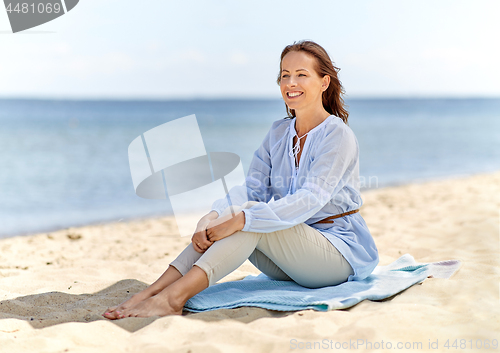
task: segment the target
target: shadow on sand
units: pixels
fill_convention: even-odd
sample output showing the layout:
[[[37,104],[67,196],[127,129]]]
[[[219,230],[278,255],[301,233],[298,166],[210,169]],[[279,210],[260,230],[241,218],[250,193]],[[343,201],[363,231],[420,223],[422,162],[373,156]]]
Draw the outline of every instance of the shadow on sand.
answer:
[[[145,283],[131,279],[126,279],[118,282],[96,293],[75,295],[61,292],[50,292],[20,297],[0,302],[0,319],[14,318],[27,321],[33,328],[38,329],[69,322],[91,322],[99,320],[109,321],[130,332],[134,332],[143,328],[159,318],[158,316],[147,318],[129,318],[118,320],[107,320],[102,315],[107,308],[119,304],[131,296],[147,287]],[[234,309],[222,309],[208,312],[194,313],[184,311],[182,316],[205,321],[218,321],[228,319],[236,320],[246,324],[262,317],[283,317],[293,314],[293,312],[281,312],[252,307],[242,307]]]

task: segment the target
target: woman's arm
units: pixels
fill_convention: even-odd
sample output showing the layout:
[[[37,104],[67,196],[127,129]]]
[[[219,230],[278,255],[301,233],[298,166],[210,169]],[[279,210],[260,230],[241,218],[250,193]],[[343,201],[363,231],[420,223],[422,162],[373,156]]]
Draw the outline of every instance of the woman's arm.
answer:
[[[315,156],[302,187],[293,194],[288,195],[272,203],[261,202],[250,208],[242,210],[245,214],[245,225],[242,231],[249,231],[266,233],[289,228],[306,221],[324,207],[346,184],[352,178],[358,167],[358,144],[352,131],[346,125],[334,125],[332,131],[328,132],[315,151]]]
[[[211,221],[216,219],[220,216],[219,215],[217,211],[211,211],[206,215],[202,217]]]
[[[212,221],[208,224],[206,233],[209,241],[214,242],[220,240],[233,234],[238,231],[242,230],[245,224],[245,217],[244,213],[240,211],[234,217],[230,214],[227,215]]]

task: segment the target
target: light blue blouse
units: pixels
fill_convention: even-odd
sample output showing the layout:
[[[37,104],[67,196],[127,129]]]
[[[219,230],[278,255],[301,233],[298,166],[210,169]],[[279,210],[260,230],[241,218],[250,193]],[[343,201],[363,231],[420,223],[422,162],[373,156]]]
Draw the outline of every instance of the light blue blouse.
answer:
[[[378,250],[366,224],[359,212],[354,214],[335,219],[335,223],[312,224],[321,219],[360,208],[363,202],[359,190],[359,146],[353,131],[338,117],[331,115],[308,133],[302,151],[298,167],[296,169],[294,157],[290,155],[293,145],[293,137],[297,134],[295,128],[295,119],[281,119],[274,122],[261,145],[255,152],[244,184],[232,188],[226,197],[213,202],[212,209],[220,215],[225,208],[229,206],[228,196],[234,204],[241,205],[247,201],[256,201],[260,203],[243,210],[245,214],[245,225],[242,231],[265,233],[286,229],[304,222],[318,230],[338,249],[353,268],[355,274],[349,276],[348,281],[365,279],[379,263]]]

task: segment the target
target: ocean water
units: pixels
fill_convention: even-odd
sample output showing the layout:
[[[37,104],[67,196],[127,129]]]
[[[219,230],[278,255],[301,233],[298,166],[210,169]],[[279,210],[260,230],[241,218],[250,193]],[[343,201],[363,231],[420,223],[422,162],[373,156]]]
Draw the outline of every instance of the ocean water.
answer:
[[[252,157],[273,122],[285,117],[284,103],[279,100],[190,100],[168,101],[93,101],[0,99],[0,237],[28,234],[93,223],[173,214],[169,200],[155,200],[143,199],[135,195],[128,162],[128,146],[133,139],[148,130],[169,121],[195,113],[208,152],[225,151],[239,154],[246,173]],[[418,181],[500,170],[500,99],[374,99],[370,100],[348,100],[350,114],[349,125],[356,134],[360,147],[360,166],[362,188],[375,188]]]

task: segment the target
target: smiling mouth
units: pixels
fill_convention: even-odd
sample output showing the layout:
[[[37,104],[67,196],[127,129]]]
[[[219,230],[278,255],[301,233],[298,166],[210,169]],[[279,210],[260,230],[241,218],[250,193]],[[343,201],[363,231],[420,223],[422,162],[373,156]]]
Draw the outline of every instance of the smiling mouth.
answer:
[[[302,94],[303,96],[303,92],[287,92],[286,94],[289,99],[293,99],[301,96]]]

